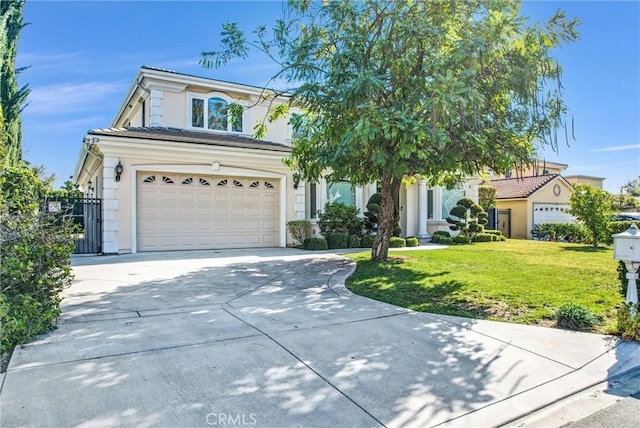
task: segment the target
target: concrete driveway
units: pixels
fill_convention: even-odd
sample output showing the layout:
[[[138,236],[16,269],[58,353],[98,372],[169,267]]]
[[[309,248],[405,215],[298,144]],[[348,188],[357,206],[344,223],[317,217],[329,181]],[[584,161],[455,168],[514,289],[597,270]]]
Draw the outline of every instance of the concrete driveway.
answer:
[[[78,258],[74,260],[75,282],[65,294],[58,330],[14,352],[0,392],[0,426],[70,427],[145,426],[177,427],[220,426],[310,427],[495,426],[508,423],[533,411],[640,365],[638,344],[620,343],[612,337],[412,312],[351,294],[342,284],[354,266],[338,255],[285,249],[162,253]]]

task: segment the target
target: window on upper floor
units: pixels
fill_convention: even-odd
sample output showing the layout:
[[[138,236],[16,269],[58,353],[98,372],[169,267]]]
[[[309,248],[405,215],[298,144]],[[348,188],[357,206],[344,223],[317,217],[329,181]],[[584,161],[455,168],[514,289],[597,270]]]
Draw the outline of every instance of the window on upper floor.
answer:
[[[191,127],[212,130],[232,132],[243,132],[243,124],[241,112],[234,111],[230,106],[229,102],[218,96],[204,97],[192,96],[190,107],[191,118],[190,123]]]

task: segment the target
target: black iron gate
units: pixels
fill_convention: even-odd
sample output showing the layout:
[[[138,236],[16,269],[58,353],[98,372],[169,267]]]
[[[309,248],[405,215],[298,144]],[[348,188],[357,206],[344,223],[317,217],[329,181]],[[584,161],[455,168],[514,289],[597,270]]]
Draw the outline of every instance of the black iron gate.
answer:
[[[498,229],[501,230],[503,235],[508,238],[511,238],[511,209],[500,209],[497,214],[498,222]]]
[[[75,254],[102,254],[102,211],[101,206],[102,200],[97,198],[65,198],[63,199],[47,200],[45,210],[49,213],[60,213],[66,217],[71,217],[74,224],[78,226],[78,231],[75,238]]]

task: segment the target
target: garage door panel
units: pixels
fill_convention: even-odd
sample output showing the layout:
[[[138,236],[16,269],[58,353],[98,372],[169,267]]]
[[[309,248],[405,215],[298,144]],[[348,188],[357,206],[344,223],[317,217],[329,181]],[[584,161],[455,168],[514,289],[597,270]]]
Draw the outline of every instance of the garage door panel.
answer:
[[[279,235],[279,198],[277,181],[239,177],[202,176],[191,174],[171,174],[152,172],[138,174],[137,205],[137,220],[138,250],[145,251],[183,249],[232,248],[272,246],[278,245]]]

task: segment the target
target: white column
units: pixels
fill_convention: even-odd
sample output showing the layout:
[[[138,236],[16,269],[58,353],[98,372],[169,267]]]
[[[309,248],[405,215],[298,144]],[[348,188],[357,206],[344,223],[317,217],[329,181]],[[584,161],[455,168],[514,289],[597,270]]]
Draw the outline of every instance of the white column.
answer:
[[[421,239],[427,239],[431,237],[427,230],[428,205],[427,207],[428,198],[427,183],[425,180],[419,179],[418,182],[419,187],[418,198],[418,220],[419,224],[417,237]]]
[[[162,126],[163,110],[163,104],[164,92],[160,90],[155,89],[151,89],[150,94],[150,104],[149,108],[150,112],[150,126]]]
[[[626,277],[628,281],[626,297],[626,302],[634,305],[638,305],[638,298],[637,283],[638,275],[637,271],[640,266],[640,262],[625,261],[625,265],[627,270]]]
[[[305,186],[306,188],[305,182],[299,182],[295,191],[295,204],[296,220],[305,220],[306,214],[306,193]]]
[[[116,195],[119,183],[115,181],[115,167],[118,163],[118,159],[114,157],[105,157],[103,161],[103,196],[102,206],[103,216],[102,220],[103,234],[102,252],[105,254],[117,254],[119,251],[119,246],[116,235],[118,231],[118,222],[116,218],[116,214],[118,210],[118,199]],[[123,178],[127,172],[125,171]]]

